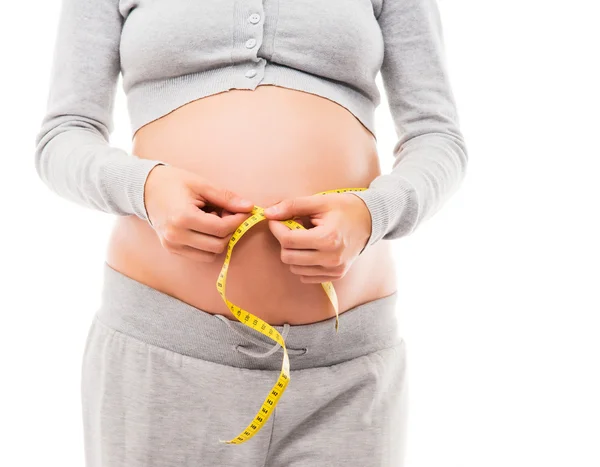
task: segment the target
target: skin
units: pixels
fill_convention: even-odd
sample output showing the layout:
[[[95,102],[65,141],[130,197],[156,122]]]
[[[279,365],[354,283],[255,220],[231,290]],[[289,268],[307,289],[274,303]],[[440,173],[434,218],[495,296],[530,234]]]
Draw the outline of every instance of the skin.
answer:
[[[139,157],[162,160],[170,165],[155,167],[148,176],[144,196],[150,223],[131,215],[117,218],[108,246],[107,264],[124,274],[209,313],[217,313],[236,320],[216,290],[215,282],[223,263],[226,247],[235,229],[248,217],[254,205],[278,208],[278,212],[265,212],[267,218],[247,232],[235,248],[228,272],[226,294],[228,299],[271,324],[306,324],[332,318],[334,310],[319,282],[332,281],[337,293],[340,314],[360,304],[391,294],[397,287],[390,242],[382,240],[358,256],[372,231],[370,213],[362,200],[352,193],[314,194],[334,188],[366,187],[380,172],[374,136],[346,109],[333,101],[310,93],[263,84],[252,91],[234,89],[193,101],[142,127],[134,135],[132,152]],[[307,230],[291,230],[278,221],[287,219],[299,220]]]
[[[371,231],[371,219],[369,211],[361,199],[349,193],[338,194],[316,195],[283,200],[265,210],[270,229],[281,245],[281,261],[289,265],[291,273],[299,275],[301,281],[305,283],[319,283],[343,278],[369,238]],[[293,218],[297,216],[308,216],[315,227],[307,230],[290,230],[278,221]]]
[[[349,193],[316,195],[286,199],[264,209],[269,228],[281,246],[281,261],[290,266],[290,271],[298,276],[303,283],[318,283],[342,279],[365,245],[371,233],[371,220],[369,211],[361,199]],[[225,251],[232,234],[242,221],[248,218],[255,203],[233,192],[215,187],[208,181],[192,173],[169,166],[157,166],[151,173],[146,184],[145,199],[149,220],[160,240],[163,247],[172,253],[184,256],[196,261],[213,262],[217,255]],[[301,223],[310,227],[305,230],[290,230],[277,220],[304,218]],[[212,208],[208,214],[204,209],[208,206],[217,206],[223,210],[221,216]]]

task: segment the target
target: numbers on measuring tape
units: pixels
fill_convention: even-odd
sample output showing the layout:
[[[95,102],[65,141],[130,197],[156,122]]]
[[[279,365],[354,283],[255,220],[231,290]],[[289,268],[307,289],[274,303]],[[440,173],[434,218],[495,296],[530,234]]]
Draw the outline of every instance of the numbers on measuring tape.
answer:
[[[236,234],[232,235],[228,244],[224,262],[217,279],[217,290],[232,312],[233,316],[245,325],[252,328],[273,340],[281,346],[283,351],[283,358],[281,371],[277,380],[252,422],[236,437],[227,441],[219,440],[227,444],[240,444],[246,442],[255,435],[268,420],[278,401],[283,394],[290,380],[289,367],[289,358],[284,340],[280,333],[266,322],[230,302],[226,297],[225,292],[226,276],[234,247],[247,231],[255,225],[265,219],[264,209],[258,206],[254,206],[251,217],[243,222],[236,230]],[[335,309],[335,329],[337,333],[339,323],[338,302],[332,282],[325,282],[320,284]],[[340,193],[350,191],[362,191],[368,188],[345,188],[321,192],[316,194]],[[305,229],[305,227],[294,220],[290,219],[280,222],[292,229]],[[240,318],[244,314],[243,320]]]

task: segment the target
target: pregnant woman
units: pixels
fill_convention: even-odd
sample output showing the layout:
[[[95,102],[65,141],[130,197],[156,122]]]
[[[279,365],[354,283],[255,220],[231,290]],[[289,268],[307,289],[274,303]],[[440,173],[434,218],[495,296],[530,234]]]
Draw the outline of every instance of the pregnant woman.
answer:
[[[40,178],[59,196],[116,216],[105,263],[101,307],[95,311],[83,356],[82,399],[87,467],[196,466],[402,466],[404,455],[407,391],[405,349],[396,320],[397,286],[390,241],[410,234],[456,190],[464,176],[467,157],[445,61],[440,16],[434,0],[173,0],[63,0],[55,46],[47,110],[36,139],[35,165]],[[272,410],[260,417],[261,405],[281,373],[285,347],[239,320],[216,285],[234,232],[256,212],[254,207],[275,208],[239,239],[227,269],[227,299],[282,334],[289,360],[289,384]],[[375,78],[380,71],[398,136],[391,173],[380,173],[373,112],[381,101]],[[131,152],[109,145],[119,74],[127,100],[132,132]],[[336,308],[322,285],[329,282],[335,287],[340,325],[336,333]],[[305,228],[291,228],[282,221],[294,219]]]

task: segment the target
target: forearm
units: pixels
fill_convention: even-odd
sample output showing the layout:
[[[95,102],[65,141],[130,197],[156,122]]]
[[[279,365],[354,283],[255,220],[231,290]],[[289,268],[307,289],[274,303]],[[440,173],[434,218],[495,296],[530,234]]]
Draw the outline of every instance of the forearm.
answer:
[[[363,200],[369,209],[372,220],[372,232],[367,245],[370,246],[382,239],[391,240],[409,235],[424,221],[435,213],[458,188],[466,172],[467,162],[467,155],[464,143],[460,136],[451,136],[447,134],[428,133],[415,137],[404,144],[395,161],[391,172],[374,178],[367,191],[353,193]]]
[[[35,168],[40,178],[58,195],[88,207],[119,215],[135,215],[147,220],[144,204],[144,185],[148,172],[161,161],[145,160],[109,144],[109,138],[113,128],[113,111],[117,81],[120,71],[119,47],[122,24],[118,0],[62,0],[61,13],[56,35],[46,111],[35,139]]]
[[[79,128],[75,129],[71,128],[54,136],[50,135],[44,137],[50,140],[44,145],[43,139],[39,144],[39,152],[36,151],[35,166],[40,177],[52,191],[65,198],[84,206],[117,215],[136,215],[143,219],[148,219],[144,203],[144,186],[148,173],[160,162],[136,157],[121,149],[109,146],[103,138],[90,130]]]

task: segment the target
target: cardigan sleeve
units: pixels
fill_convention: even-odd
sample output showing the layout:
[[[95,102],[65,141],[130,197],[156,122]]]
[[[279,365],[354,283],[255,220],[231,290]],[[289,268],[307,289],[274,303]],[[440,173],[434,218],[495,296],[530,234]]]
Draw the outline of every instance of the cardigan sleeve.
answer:
[[[384,0],[378,19],[384,42],[384,54],[381,70],[381,75],[398,139],[393,150],[394,161],[392,172],[377,176],[365,191],[353,193],[364,200],[371,214],[372,232],[364,250],[382,239],[390,240],[411,234],[423,221],[433,215],[459,186],[466,172],[467,151],[461,130],[445,61],[442,25],[436,0]]]
[[[119,45],[123,18],[119,12],[119,0],[62,0],[51,71],[46,111],[35,139],[35,168],[42,181],[57,194],[87,207],[118,215],[135,215],[148,221],[144,200],[144,185],[149,172],[158,164],[169,165],[160,161],[143,159],[109,144],[109,137],[113,130],[113,109],[120,67]]]

